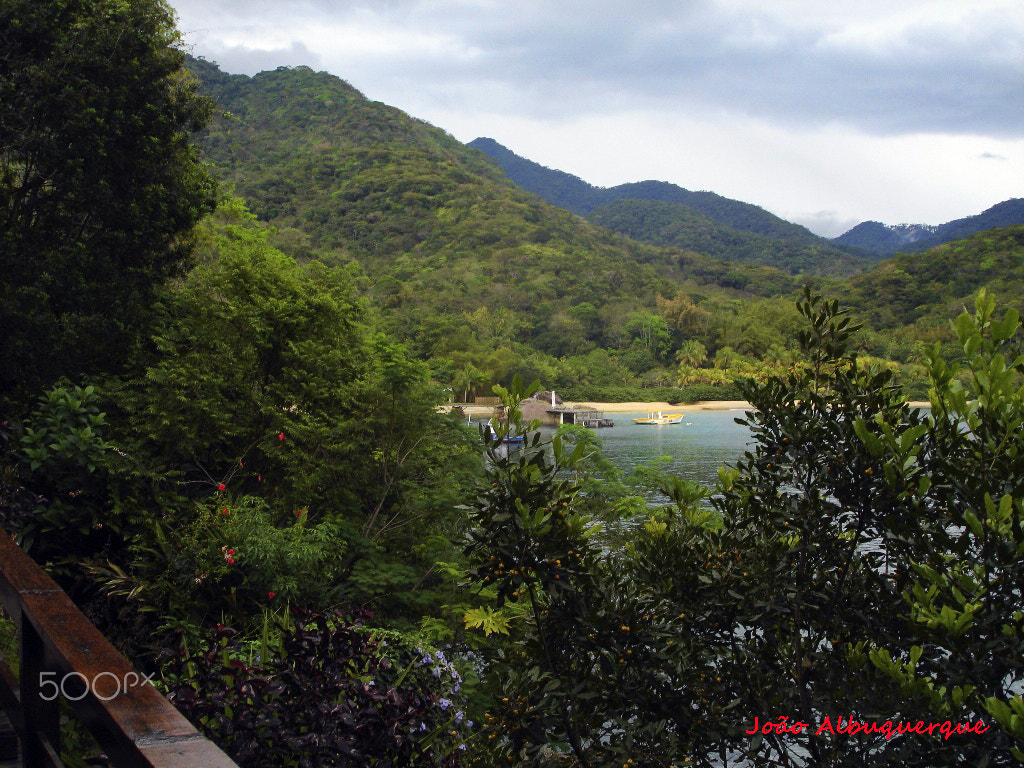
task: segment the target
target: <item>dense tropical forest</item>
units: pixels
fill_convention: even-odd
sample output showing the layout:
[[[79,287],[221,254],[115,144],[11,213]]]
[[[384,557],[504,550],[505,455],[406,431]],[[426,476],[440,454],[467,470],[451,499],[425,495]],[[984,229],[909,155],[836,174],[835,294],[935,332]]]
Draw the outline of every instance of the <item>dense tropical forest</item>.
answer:
[[[856,260],[808,242],[816,257],[737,226],[732,256],[719,250],[731,234],[716,223],[705,252],[679,247],[660,201],[608,201],[608,216],[628,202],[664,239],[644,243],[575,214],[522,190],[482,153],[326,74],[299,67],[241,77],[184,54],[171,11],[159,0],[9,0],[0,13],[0,526],[53,575],[92,621],[189,718],[241,766],[1006,766],[1024,760],[1024,450],[1024,361],[1019,324],[1024,227],[994,228],[845,277]],[[704,489],[648,465],[626,474],[601,456],[599,434],[572,426],[541,432],[518,408],[542,386],[574,399],[747,399],[750,450]],[[494,433],[470,428],[448,406],[476,395],[499,395],[507,412]],[[70,715],[62,732],[64,764],[80,767],[97,756]],[[19,655],[11,622],[0,617],[0,650],[9,663]]]
[[[522,168],[573,193],[571,208],[598,224],[611,224],[618,212],[631,214],[617,233],[593,225],[524,191],[479,154],[438,129],[385,105],[369,101],[341,79],[304,68],[281,68],[252,77],[227,75],[211,63],[191,58],[188,64],[218,107],[218,118],[197,138],[207,160],[270,229],[270,242],[302,263],[313,258],[352,269],[361,294],[381,309],[379,321],[459,399],[508,383],[517,371],[526,381],[537,379],[571,399],[676,401],[736,397],[735,381],[785,369],[797,355],[795,298],[803,285],[830,291],[844,290],[834,276],[861,270],[870,263],[756,207],[709,193],[694,193],[666,184],[647,182],[603,191],[480,142],[473,143],[507,159],[503,167]],[[938,341],[957,354],[946,320],[971,301],[969,292],[960,292],[956,304],[934,302],[938,324],[890,323],[872,314],[883,302],[855,307],[865,329],[854,342],[860,352],[891,366],[914,395],[924,397],[928,383],[920,359],[926,346]],[[991,287],[999,298],[1013,298],[995,279]],[[933,258],[930,252],[914,257],[924,265]]]

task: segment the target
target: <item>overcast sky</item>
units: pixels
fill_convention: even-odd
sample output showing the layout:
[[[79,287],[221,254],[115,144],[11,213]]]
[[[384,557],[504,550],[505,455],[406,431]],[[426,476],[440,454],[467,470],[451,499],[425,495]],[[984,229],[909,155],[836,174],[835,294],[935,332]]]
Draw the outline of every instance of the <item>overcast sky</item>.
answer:
[[[753,203],[831,237],[864,220],[935,224],[977,213],[1009,197],[1024,197],[1024,0],[475,0],[170,0],[191,51],[234,73],[250,74],[280,66],[304,65],[336,74],[373,99],[395,106],[468,142],[479,136],[491,137],[522,156],[603,186],[652,178]]]

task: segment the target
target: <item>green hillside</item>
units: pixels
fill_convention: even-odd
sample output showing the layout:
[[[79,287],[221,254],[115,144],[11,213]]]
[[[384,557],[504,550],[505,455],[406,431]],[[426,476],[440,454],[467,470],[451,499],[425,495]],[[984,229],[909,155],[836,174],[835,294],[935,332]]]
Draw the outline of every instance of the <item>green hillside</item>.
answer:
[[[489,157],[518,185],[552,203],[642,242],[695,250],[724,260],[772,265],[793,274],[848,275],[863,271],[871,265],[872,259],[858,251],[818,236],[803,227],[784,220],[755,205],[735,200],[707,191],[692,191],[667,182],[650,180],[624,184],[609,188],[596,187],[571,174],[547,168],[518,155],[492,139],[480,137],[469,143]]]
[[[194,59],[189,63],[224,114],[198,141],[207,158],[258,216],[278,229],[277,244],[300,259],[315,252],[358,262],[375,281],[370,291],[385,302],[395,285],[387,276],[406,284],[414,267],[430,273],[417,276],[428,284],[453,287],[449,309],[477,308],[480,304],[514,307],[524,297],[509,294],[526,292],[531,303],[563,299],[569,302],[627,296],[653,302],[654,293],[670,281],[692,280],[714,287],[727,269],[708,260],[632,243],[587,223],[518,189],[490,163],[442,131],[386,105],[370,101],[341,79],[305,68],[283,68],[251,77],[225,74],[208,62]],[[789,287],[772,284],[761,288],[763,274],[753,272],[746,284],[756,293],[771,293]]]
[[[304,68],[282,68],[252,77],[228,75],[206,61],[190,62],[223,114],[199,140],[206,157],[272,232],[273,244],[302,262],[315,258],[351,269],[361,294],[373,300],[380,326],[406,343],[453,391],[485,393],[517,372],[593,399],[633,398],[624,387],[724,384],[789,363],[794,351],[793,278],[763,263],[788,262],[793,271],[809,274],[838,261],[815,241],[798,242],[749,231],[770,226],[756,216],[756,207],[704,194],[737,216],[751,216],[742,229],[727,227],[675,200],[621,199],[590,211],[595,221],[659,245],[644,244],[547,203],[512,183],[494,164],[442,131],[389,106],[370,101],[338,77]],[[1007,258],[985,249],[1013,251],[1003,235],[991,235],[889,262],[848,282],[830,278],[820,284],[864,319],[863,351],[908,365],[909,376],[925,342],[949,340],[947,322],[976,288],[988,283],[1000,297],[1018,279],[1002,269]],[[626,186],[649,196],[671,197],[686,190],[651,183]],[[762,264],[758,266],[713,258],[727,255]]]
[[[485,371],[477,377],[482,392],[517,368],[552,380],[554,359],[583,355],[601,348],[626,356],[639,336],[647,348],[631,368],[619,367],[621,377],[669,363],[684,334],[670,329],[671,345],[655,354],[637,316],[655,316],[665,325],[658,301],[690,301],[708,316],[737,312],[735,301],[793,293],[795,281],[777,269],[724,262],[692,250],[645,245],[586,221],[517,187],[483,156],[442,131],[389,106],[370,101],[338,77],[304,68],[282,68],[250,77],[225,74],[208,61],[192,60],[190,65],[222,114],[198,141],[217,174],[232,185],[260,220],[276,228],[271,242],[301,262],[315,258],[352,268],[361,291],[380,309],[380,322],[438,368]],[[561,380],[577,381],[588,366],[581,363]],[[713,352],[720,344],[707,334],[701,341]],[[527,361],[535,353],[546,356],[544,363]],[[724,325],[705,322],[706,334]],[[669,371],[662,382],[676,379]]]
[[[975,294],[983,288],[1004,306],[1024,309],[1024,225],[987,230],[925,251],[898,255],[881,263],[871,271],[843,281],[829,281],[822,284],[821,289],[847,307],[864,327],[859,337],[858,346],[861,351],[882,359],[901,363],[910,377],[916,380],[916,395],[923,397],[926,393],[918,364],[928,348],[940,343],[943,357],[950,361],[957,360],[963,351],[951,327],[951,322],[962,311],[973,306]]]
[[[934,234],[921,240],[914,244],[915,250],[933,247],[957,239],[965,238],[971,235],[998,227],[1010,227],[1024,224],[1024,199],[1016,198],[1001,202],[978,214],[947,222],[937,227]]]
[[[988,230],[917,253],[899,255],[884,262],[871,272],[852,278],[840,291],[843,300],[877,329],[894,329],[920,322],[943,321],[958,314],[966,306],[970,306],[977,291],[983,287],[1004,304],[1024,309],[1024,225]]]

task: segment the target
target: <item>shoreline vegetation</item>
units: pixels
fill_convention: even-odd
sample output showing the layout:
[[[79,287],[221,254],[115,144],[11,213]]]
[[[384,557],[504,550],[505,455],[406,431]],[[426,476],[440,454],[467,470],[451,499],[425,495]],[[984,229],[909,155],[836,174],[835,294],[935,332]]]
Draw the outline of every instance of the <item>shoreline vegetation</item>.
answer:
[[[609,413],[652,412],[675,412],[709,410],[752,410],[752,404],[742,400],[713,400],[674,405],[663,401],[648,402],[644,401],[612,402],[584,401],[565,401],[560,405],[567,409],[585,409]],[[447,408],[459,407],[467,416],[493,414],[495,406],[480,404],[456,404]]]

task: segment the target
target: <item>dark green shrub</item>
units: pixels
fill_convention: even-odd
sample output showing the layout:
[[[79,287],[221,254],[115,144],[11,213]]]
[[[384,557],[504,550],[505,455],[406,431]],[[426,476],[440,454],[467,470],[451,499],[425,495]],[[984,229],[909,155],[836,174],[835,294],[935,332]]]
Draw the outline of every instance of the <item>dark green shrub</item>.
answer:
[[[472,726],[461,709],[460,676],[442,653],[394,646],[362,626],[368,614],[295,612],[292,625],[282,634],[279,657],[252,660],[231,628],[218,625],[208,646],[202,652],[173,654],[166,676],[171,702],[243,768],[281,768],[285,766],[395,766],[457,766]]]

